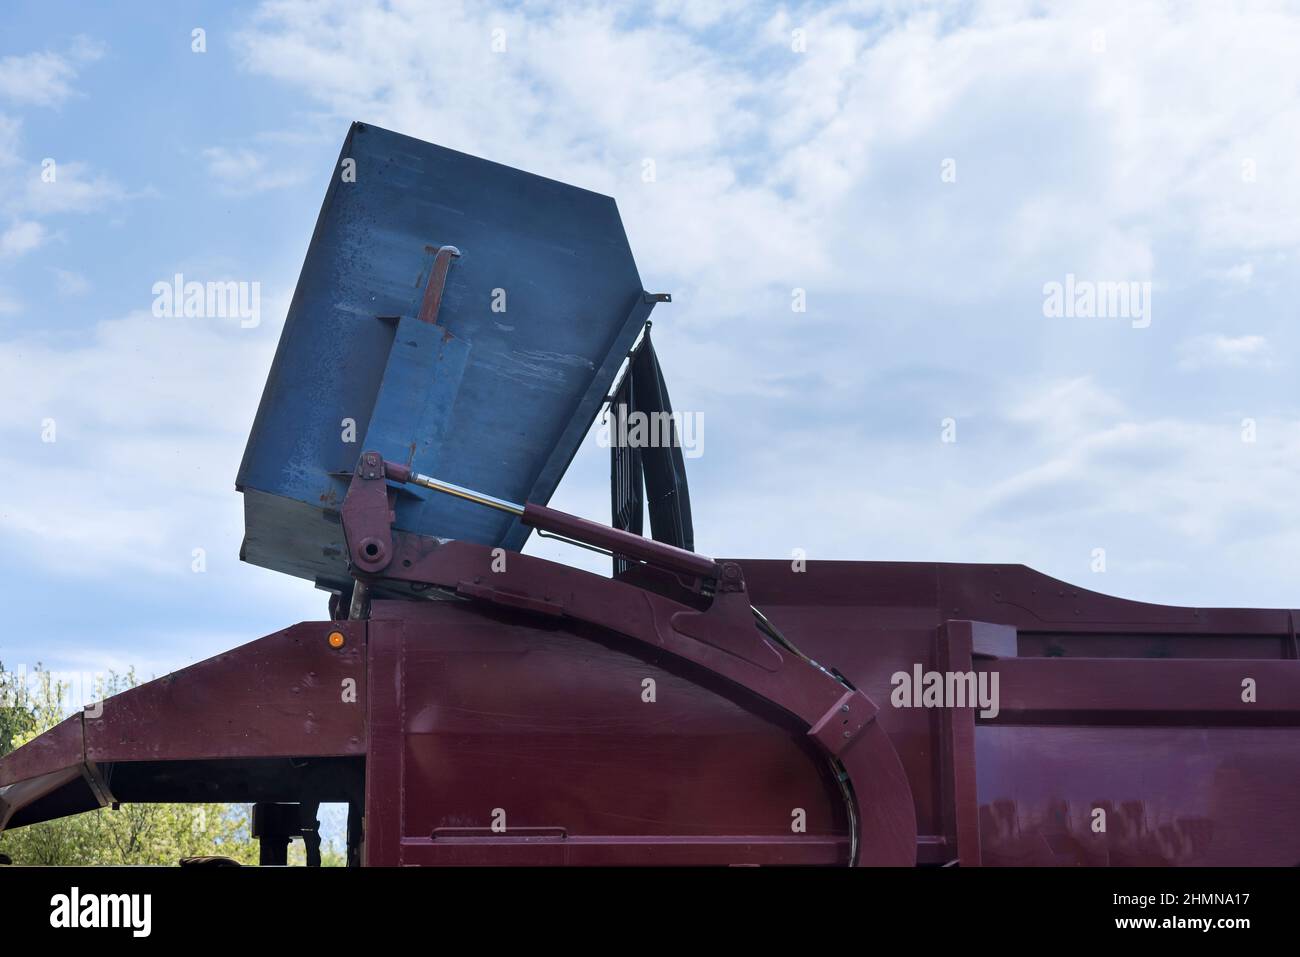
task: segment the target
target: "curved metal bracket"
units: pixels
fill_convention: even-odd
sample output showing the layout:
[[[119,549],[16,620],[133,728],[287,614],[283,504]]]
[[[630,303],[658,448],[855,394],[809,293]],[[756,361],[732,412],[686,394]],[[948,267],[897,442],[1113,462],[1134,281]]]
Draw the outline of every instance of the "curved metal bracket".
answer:
[[[382,457],[376,473],[373,453],[364,453],[341,513],[355,576],[452,590],[465,597],[544,615],[578,620],[705,668],[741,690],[780,708],[803,724],[810,739],[822,750],[844,788],[852,830],[851,864],[914,866],[917,831],[913,798],[907,776],[888,736],[875,719],[878,709],[869,697],[819,665],[769,640],[756,626],[740,567],[733,562],[720,565],[719,589],[708,609],[702,612],[661,595],[576,568],[513,552],[502,558],[499,550],[464,541],[444,541],[392,529]],[[367,548],[379,543],[379,555]]]

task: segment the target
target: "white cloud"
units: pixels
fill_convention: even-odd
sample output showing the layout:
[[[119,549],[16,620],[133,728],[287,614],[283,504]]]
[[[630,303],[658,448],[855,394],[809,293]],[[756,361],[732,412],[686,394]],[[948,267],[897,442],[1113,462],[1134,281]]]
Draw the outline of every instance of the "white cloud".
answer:
[[[1206,334],[1188,340],[1179,345],[1179,368],[1185,372],[1214,367],[1268,369],[1275,364],[1268,341],[1263,337],[1258,335],[1246,335],[1234,337],[1218,334]]]
[[[6,535],[21,535],[29,544],[28,557],[65,573],[94,577],[129,569],[169,579],[188,575],[191,547],[206,546],[213,559],[237,554],[240,502],[232,490],[233,477],[273,351],[278,322],[267,321],[256,330],[240,329],[238,320],[160,319],[143,312],[99,323],[85,334],[59,336],[36,329],[23,330],[0,342],[0,436],[4,442],[0,468],[9,482],[0,516]],[[47,423],[53,423],[55,442],[41,441]],[[38,469],[23,467],[35,457],[42,462]],[[268,305],[268,317],[283,315]]]
[[[427,9],[412,4],[304,3],[286,0],[265,6],[244,39],[244,61],[251,70],[286,81],[342,118],[359,118],[616,195],[642,255],[701,291],[703,313],[743,315],[745,295],[771,281],[884,292],[907,291],[969,301],[1065,273],[1148,280],[1160,267],[1154,250],[1165,232],[1187,230],[1206,248],[1249,248],[1300,243],[1300,182],[1272,170],[1300,146],[1286,75],[1300,80],[1291,50],[1300,40],[1300,21],[1264,10],[1232,17],[1234,34],[1267,37],[1260,45],[1224,45],[1219,8],[1151,6],[1131,15],[1121,4],[1055,12],[1050,19],[977,4],[963,22],[929,8],[882,11],[880,22],[863,22],[849,3],[815,8],[804,18],[773,17],[764,33],[746,22],[725,33],[728,55],[709,48],[695,28],[719,22],[719,7],[684,19],[677,3],[656,7],[663,20],[633,27],[591,8],[506,17],[474,7]],[[796,55],[788,46],[792,26],[806,30],[809,52]],[[939,162],[957,160],[958,183],[940,183]],[[1243,183],[1239,158],[1256,156],[1257,180]],[[491,29],[507,30],[507,52],[490,52]],[[1154,104],[1180,103],[1197,122],[1173,123],[1183,108],[1154,112]],[[645,158],[657,161],[657,183],[639,181]],[[1093,53],[1092,34],[1106,30],[1106,53]],[[430,56],[425,37],[440,35],[438,56]],[[725,297],[709,278],[727,276]]]
[[[4,171],[6,187],[0,194],[0,211],[11,220],[0,232],[0,261],[16,259],[46,244],[53,235],[45,220],[54,215],[95,212],[128,198],[126,191],[110,177],[79,161],[56,162],[48,166],[20,155],[20,119],[0,113],[0,170]],[[78,36],[64,53],[40,52],[0,58],[0,101],[8,100],[22,106],[57,106],[76,94],[73,84],[81,67],[102,57],[105,48],[101,42]],[[60,289],[65,292],[77,285],[69,273],[60,277]],[[7,300],[0,304],[0,313],[12,314],[19,310],[15,301]]]
[[[705,29],[714,27],[724,22],[733,23],[738,20],[748,19],[752,6],[745,0],[655,0],[654,11],[656,16],[667,19],[676,19],[692,29]]]
[[[90,290],[90,283],[84,276],[76,271],[54,268],[53,272],[56,280],[56,288],[59,296],[72,297],[84,295]]]
[[[1260,8],[1092,5],[1041,12],[998,4],[951,8],[823,4],[768,16],[737,6],[664,1],[633,19],[585,7],[441,5],[284,0],[264,5],[240,37],[240,57],[253,82],[282,84],[302,98],[304,131],[199,152],[219,191],[242,195],[297,182],[296,155],[322,126],[360,119],[616,196],[647,288],[675,292],[675,302],[656,311],[656,336],[678,408],[708,413],[706,456],[690,464],[702,550],[782,558],[799,545],[813,557],[1022,561],[1100,589],[1188,602],[1288,600],[1287,557],[1300,550],[1300,508],[1289,491],[1299,464],[1295,408],[1275,377],[1228,376],[1254,394],[1202,395],[1177,366],[1267,368],[1296,346],[1269,300],[1246,319],[1216,315],[1194,295],[1143,334],[1112,326],[1041,322],[1041,284],[1050,278],[1153,279],[1172,296],[1212,279],[1233,282],[1232,296],[1262,295],[1252,262],[1284,274],[1300,243],[1300,183],[1288,174],[1298,149],[1300,20]],[[37,476],[13,450],[0,465],[16,482],[0,521],[51,568],[132,574],[182,581],[192,544],[233,557],[243,523],[230,484],[274,344],[268,322],[249,340],[241,332],[128,316],[67,340],[29,333],[0,344],[1,431],[9,448],[51,455]],[[82,165],[60,163],[61,194],[29,180],[15,199],[30,218],[99,208],[126,197],[121,187]],[[603,519],[605,464],[585,450],[555,504]],[[1112,577],[1087,580],[1087,556],[1094,545],[1108,547]],[[53,69],[44,96],[52,104],[72,96],[71,78]],[[16,150],[18,124],[0,120],[0,163]],[[56,447],[34,444],[45,416],[60,423]],[[958,442],[939,442],[939,419],[958,418]],[[809,312],[791,313],[791,288],[807,290]],[[1258,442],[1240,441],[1243,416],[1258,419]],[[806,30],[807,53],[790,50],[792,28]],[[492,28],[506,29],[507,51],[492,53]],[[944,159],[955,159],[956,182],[940,180]],[[1092,52],[1095,28],[1106,30],[1106,52]],[[656,182],[642,182],[643,160],[655,160]],[[279,576],[256,573],[266,588],[285,587]]]
[[[21,122],[16,118],[0,113],[0,169],[8,169],[19,164],[18,147],[21,126]]]
[[[1112,422],[1124,413],[1123,404],[1116,396],[1099,387],[1091,377],[1085,376],[1051,383],[1020,391],[1004,408],[1004,413],[1010,421],[1025,424],[1038,429],[1043,439],[1053,444],[1075,440],[1089,429]]]
[[[1251,282],[1254,276],[1254,265],[1250,262],[1244,262],[1233,266],[1222,269],[1214,269],[1210,271],[1210,277],[1224,282],[1247,285]]]
[[[0,98],[22,105],[57,106],[76,94],[74,84],[82,67],[101,58],[105,48],[100,42],[79,36],[65,53],[37,52],[20,55],[11,55],[0,58]]]
[[[292,185],[302,180],[301,171],[276,168],[274,161],[261,154],[246,148],[209,147],[203,150],[202,154],[208,165],[208,172],[223,192],[232,195],[246,195]]]
[[[536,5],[495,12],[471,5],[266,2],[241,36],[243,66],[255,75],[280,81],[340,122],[359,119],[616,196],[647,288],[673,291],[675,303],[656,311],[656,334],[677,406],[710,413],[709,452],[692,465],[701,546],[736,554],[787,555],[792,543],[812,544],[812,556],[1024,561],[1063,573],[1083,569],[1094,537],[1118,546],[1111,581],[1174,601],[1290,587],[1250,546],[1294,550],[1274,532],[1297,529],[1300,506],[1284,491],[1296,405],[1266,377],[1235,377],[1249,395],[1187,389],[1178,364],[1267,368],[1296,343],[1273,301],[1254,302],[1250,316],[1220,316],[1196,291],[1207,279],[1234,283],[1234,295],[1261,294],[1252,262],[1293,263],[1300,244],[1300,180],[1288,173],[1300,148],[1300,18],[1273,7],[1106,3],[1041,11],[1028,5],[818,5],[770,14],[665,0],[633,20],[586,7]],[[1163,301],[1151,331],[1103,323],[1043,323],[1041,285],[1070,273],[1094,280],[1151,281]],[[573,473],[564,500],[597,518],[604,492]],[[937,442],[939,418],[960,418],[957,445]],[[1241,443],[1237,426],[1247,414],[1260,422],[1259,444]],[[808,313],[791,313],[792,288],[806,290]],[[1244,557],[1231,571],[1205,569],[1229,553]],[[491,53],[492,28],[506,29],[507,52]],[[790,50],[792,29],[805,31],[807,53]],[[641,181],[644,159],[656,161],[656,182]],[[955,160],[956,182],[940,179],[943,160]]]
[[[0,259],[18,257],[43,245],[49,238],[48,230],[39,222],[31,221],[21,221],[13,224],[0,234]]]
[[[130,198],[126,190],[107,174],[95,171],[82,161],[56,162],[53,181],[47,181],[36,171],[26,178],[25,187],[12,201],[12,208],[31,215],[46,216],[65,214],[81,214],[95,212]]]

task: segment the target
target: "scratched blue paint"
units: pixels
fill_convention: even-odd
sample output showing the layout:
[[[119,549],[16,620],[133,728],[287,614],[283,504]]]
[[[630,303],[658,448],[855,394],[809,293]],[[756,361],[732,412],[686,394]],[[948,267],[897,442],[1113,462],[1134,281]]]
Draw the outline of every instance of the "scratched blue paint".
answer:
[[[245,497],[244,560],[332,585],[346,579],[345,553],[337,512],[359,452],[370,447],[430,475],[514,501],[547,502],[599,408],[622,359],[650,311],[613,199],[381,129],[354,123],[327,192],[237,478]],[[398,495],[398,528],[518,549],[529,532],[510,516],[417,489]],[[415,320],[437,247],[454,244],[462,253],[450,267],[436,327]],[[355,183],[339,175],[347,158],[356,161]],[[492,309],[496,290],[504,290],[506,312]],[[345,420],[355,421],[355,442],[344,442]]]

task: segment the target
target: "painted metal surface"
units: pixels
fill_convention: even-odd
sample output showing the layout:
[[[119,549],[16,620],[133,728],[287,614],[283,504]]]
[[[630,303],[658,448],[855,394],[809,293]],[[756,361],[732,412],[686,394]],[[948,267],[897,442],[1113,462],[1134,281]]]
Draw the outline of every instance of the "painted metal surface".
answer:
[[[0,813],[16,812],[10,826],[98,806],[96,779],[119,800],[349,800],[365,806],[365,859],[373,864],[834,864],[848,861],[851,828],[837,786],[804,728],[718,673],[623,634],[628,624],[595,624],[588,604],[617,596],[607,610],[634,619],[657,597],[623,581],[592,587],[533,558],[509,582],[479,575],[492,590],[472,599],[376,601],[371,621],[305,623],[105,702],[103,732],[83,731],[81,714],[0,761]],[[803,651],[838,670],[880,706],[874,720],[899,758],[915,823],[911,858],[924,865],[1300,864],[1300,671],[1290,610],[1166,608],[1109,598],[1015,566],[817,562],[796,573],[787,562],[743,561],[750,598]],[[972,708],[893,707],[891,677],[917,666],[1000,675],[998,716],[982,718]],[[348,712],[335,687],[351,675],[361,675],[358,703]],[[346,653],[329,649],[325,637],[335,628],[347,631]],[[1257,684],[1256,704],[1241,700],[1243,678]],[[791,829],[794,808],[806,811],[806,831]],[[647,677],[655,681],[655,702],[643,700]],[[1097,810],[1105,812],[1106,831],[1094,831]]]
[[[365,624],[342,622],[301,623],[94,704],[0,760],[0,829],[103,806],[117,800],[166,800],[165,794],[209,794],[213,800],[246,800],[223,786],[223,772],[241,787],[259,774],[247,762],[280,758],[301,763],[311,758],[365,755]],[[327,642],[331,632],[345,635],[345,645],[336,649]],[[187,776],[197,781],[190,790]]]
[[[372,723],[368,765],[367,851],[369,864],[844,864],[849,858],[848,822],[826,764],[798,727],[755,709],[752,699],[667,654],[639,655],[626,642],[599,644],[563,625],[540,631],[527,616],[487,614],[465,603],[435,602],[420,606],[377,602],[371,626]],[[806,832],[792,830],[795,808],[807,818]],[[397,697],[378,694],[390,682],[399,688]]]
[[[349,860],[381,865],[548,864],[1300,865],[1300,656],[1293,610],[1174,608],[1115,599],[1013,565],[715,560],[544,507],[656,298],[644,295],[613,200],[361,124],[355,124],[339,158],[356,177],[335,176],[327,194],[238,478],[246,503],[245,559],[329,585],[359,584],[353,605],[372,608],[369,620],[305,622],[107,700],[0,759],[0,830],[126,801],[257,801],[274,861],[322,800],[349,803]],[[520,547],[531,526],[599,547],[629,560],[615,580],[490,546]],[[933,672],[999,688],[994,706],[898,698],[899,678]]]
[[[498,551],[470,542],[440,540],[389,529],[387,514],[393,493],[385,479],[410,477],[406,467],[389,468],[376,451],[362,454],[341,513],[354,571],[364,582],[388,587],[438,590],[597,629],[654,653],[671,655],[726,682],[761,706],[775,709],[805,731],[841,785],[847,814],[852,821],[849,862],[883,865],[914,864],[916,824],[905,775],[887,737],[875,720],[879,706],[865,694],[785,643],[769,626],[760,630],[738,563],[717,563],[707,557],[534,505],[523,508],[523,522],[559,532],[576,542],[601,546],[674,573],[695,576],[694,585],[711,596],[705,609],[567,566],[515,554],[503,562]]]
[[[105,700],[101,714],[83,713],[86,758],[96,762],[283,756],[364,754],[364,628],[353,622],[302,623]],[[340,648],[331,648],[327,639],[330,632],[355,636]],[[345,682],[358,684],[356,701],[347,700]]]
[[[353,124],[340,154],[303,267],[236,483],[245,495],[245,561],[334,585],[348,582],[337,512],[360,449],[377,447],[386,457],[440,478],[512,500],[548,501],[650,311],[615,203],[610,198],[363,124]],[[514,519],[411,487],[396,503],[397,528],[511,548],[521,548],[529,530]],[[345,160],[355,161],[355,182],[343,177]],[[344,440],[348,421],[356,423],[353,441]]]
[[[879,718],[904,763],[916,803],[919,862],[1000,865],[1148,864],[1203,865],[1300,864],[1300,823],[1291,811],[1300,801],[1300,661],[1296,658],[1295,612],[1284,609],[1205,609],[1144,604],[1088,591],[1017,565],[812,562],[795,574],[788,562],[743,561],[752,598],[789,638],[818,660],[831,662],[876,701],[890,701],[891,675],[913,669],[999,672],[1001,713],[990,721],[967,709],[882,707]],[[1259,697],[1250,705],[1241,699],[1244,678],[1254,679]],[[1092,831],[1097,808],[1107,810],[1107,831]]]

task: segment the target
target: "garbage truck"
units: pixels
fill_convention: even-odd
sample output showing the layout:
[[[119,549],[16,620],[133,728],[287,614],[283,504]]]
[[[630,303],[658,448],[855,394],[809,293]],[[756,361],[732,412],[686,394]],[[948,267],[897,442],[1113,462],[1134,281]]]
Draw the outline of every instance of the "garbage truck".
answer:
[[[651,311],[672,297],[644,289],[614,199],[358,122],[349,130],[320,212],[235,483],[244,505],[243,561],[315,583],[323,591],[321,620],[302,622],[93,704],[0,760],[0,830],[128,802],[249,803],[262,864],[285,864],[290,841],[303,840],[308,865],[320,863],[319,805],[346,803],[348,865],[890,865],[1300,865],[1300,671],[1295,610],[1170,607],[1108,597],[1017,565],[721,558],[695,551],[692,506],[679,425],[651,338]],[[596,522],[548,507],[551,496],[598,419],[610,429],[610,522]],[[584,552],[601,570],[523,552],[532,533]]]

